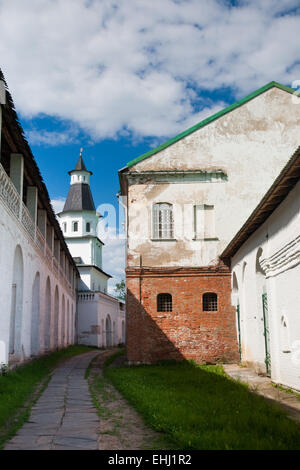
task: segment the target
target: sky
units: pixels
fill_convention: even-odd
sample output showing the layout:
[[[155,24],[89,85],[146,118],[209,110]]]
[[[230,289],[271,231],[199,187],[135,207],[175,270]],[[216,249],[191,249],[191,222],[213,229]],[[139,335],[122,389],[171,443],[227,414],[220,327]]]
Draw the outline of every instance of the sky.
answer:
[[[0,66],[5,76],[21,122],[48,189],[55,210],[61,210],[69,187],[68,171],[75,167],[81,146],[86,167],[93,172],[91,186],[96,206],[111,204],[118,210],[116,194],[119,188],[118,171],[129,161],[273,80],[292,87],[300,77],[300,4],[299,0],[253,0],[249,1],[205,0],[0,0]],[[114,227],[110,226],[104,241],[103,268],[114,276],[110,289],[112,293],[115,281],[124,277],[124,236],[116,238]]]

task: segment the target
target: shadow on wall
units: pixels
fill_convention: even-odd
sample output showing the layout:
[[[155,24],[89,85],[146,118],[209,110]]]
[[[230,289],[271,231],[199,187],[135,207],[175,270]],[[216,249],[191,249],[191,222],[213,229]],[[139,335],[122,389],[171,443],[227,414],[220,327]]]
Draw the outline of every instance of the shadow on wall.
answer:
[[[126,348],[128,361],[134,363],[152,363],[162,360],[181,360],[192,359],[198,362],[214,363],[221,362],[239,362],[238,346],[234,307],[225,303],[226,294],[220,304],[219,310],[215,312],[203,312],[200,307],[195,307],[194,295],[186,292],[184,302],[189,306],[185,307],[180,300],[177,306],[173,305],[172,311],[158,312],[155,305],[156,296],[153,291],[148,297],[144,296],[142,306],[137,297],[128,288],[127,295],[127,343]]]
[[[137,363],[153,363],[160,360],[174,360],[181,361],[186,359],[186,358],[151,317],[132,292],[128,288],[127,292],[126,313],[127,317],[126,322],[127,326],[126,345],[126,354],[128,362]],[[171,312],[160,312],[160,318],[162,322]]]

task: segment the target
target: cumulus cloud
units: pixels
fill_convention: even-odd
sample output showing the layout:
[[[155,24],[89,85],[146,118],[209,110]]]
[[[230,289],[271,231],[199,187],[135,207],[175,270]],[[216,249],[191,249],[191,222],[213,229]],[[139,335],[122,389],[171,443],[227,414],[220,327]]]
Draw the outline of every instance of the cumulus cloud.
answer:
[[[134,136],[166,136],[174,134],[195,123],[205,110],[206,115],[221,104],[197,100],[198,91],[230,87],[237,98],[274,79],[287,84],[300,77],[300,68],[298,39],[300,27],[299,0],[241,0],[233,7],[229,1],[213,0],[81,0],[13,0],[0,0],[0,51],[1,63],[19,111],[28,118],[43,114],[74,122],[95,140],[118,137],[127,133]],[[32,134],[31,138],[44,144],[63,143],[68,136]]]
[[[114,227],[109,229],[104,239],[102,238],[105,244],[102,249],[103,270],[112,276],[112,279],[109,280],[108,287],[108,294],[115,295],[114,289],[117,282],[120,282],[121,279],[125,279],[125,239],[124,234],[117,234]]]
[[[80,142],[77,138],[78,132],[73,132],[69,131],[63,132],[40,130],[33,129],[35,130],[30,130],[26,131],[26,136],[28,140],[31,145],[41,145],[51,147],[62,145],[78,143]]]
[[[52,199],[51,202],[53,209],[55,213],[56,214],[57,214],[62,211],[64,206],[65,202],[66,199],[62,197],[54,199]]]

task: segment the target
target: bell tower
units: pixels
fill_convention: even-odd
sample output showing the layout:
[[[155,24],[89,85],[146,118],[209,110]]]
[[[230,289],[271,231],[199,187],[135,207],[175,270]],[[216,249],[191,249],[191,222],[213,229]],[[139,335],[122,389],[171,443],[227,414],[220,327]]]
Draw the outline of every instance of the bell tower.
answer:
[[[82,156],[82,148],[79,157],[74,169],[68,172],[71,178],[69,192],[62,212],[58,214],[60,225],[64,235],[66,242],[80,273],[81,279],[78,289],[94,291],[107,292],[107,281],[111,276],[106,273],[102,270],[102,250],[103,242],[98,238],[97,231],[98,223],[101,215],[96,211],[90,187],[90,177],[93,173],[86,169]]]

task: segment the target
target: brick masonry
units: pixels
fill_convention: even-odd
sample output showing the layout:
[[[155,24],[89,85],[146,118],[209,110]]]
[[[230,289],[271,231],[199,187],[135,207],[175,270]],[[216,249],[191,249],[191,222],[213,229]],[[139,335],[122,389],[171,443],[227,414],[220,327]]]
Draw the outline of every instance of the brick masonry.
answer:
[[[178,360],[187,359],[193,359],[198,362],[233,362],[239,360],[237,339],[235,310],[231,303],[231,281],[229,268],[223,265],[200,268],[127,268],[126,274],[127,282],[127,360],[132,363],[152,363],[158,360],[174,359]],[[206,292],[215,292],[218,296],[218,311],[204,312],[202,306],[202,295]],[[157,312],[157,297],[158,293],[168,293],[172,294],[173,312]]]

